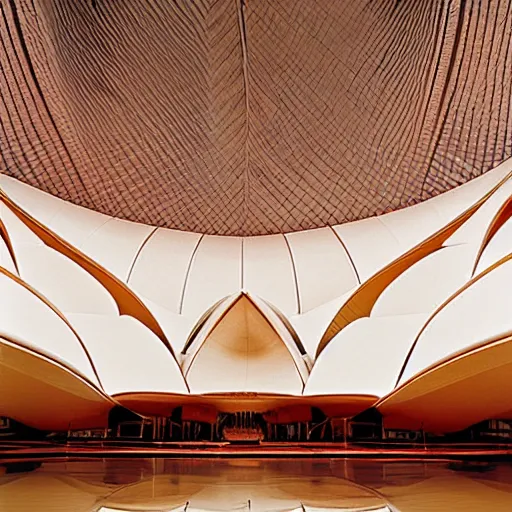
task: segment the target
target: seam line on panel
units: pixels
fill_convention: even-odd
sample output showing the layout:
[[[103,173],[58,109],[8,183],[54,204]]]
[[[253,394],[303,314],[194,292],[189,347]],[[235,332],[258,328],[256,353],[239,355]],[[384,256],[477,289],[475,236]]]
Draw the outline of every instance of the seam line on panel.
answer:
[[[203,239],[205,235],[203,233],[198,240],[195,246],[190,259],[185,276],[185,278],[181,295],[179,309],[180,316],[182,313],[184,300],[190,272],[194,260],[199,246]]]
[[[328,226],[333,233],[344,250],[350,262],[355,274],[358,284],[361,284],[361,280],[353,259],[347,247],[343,241],[340,236],[332,226]]]
[[[302,309],[299,290],[297,274],[295,262],[293,256],[289,242],[285,234],[282,234],[284,239],[287,247],[291,262],[293,273],[295,285],[296,292],[297,308],[297,314],[302,314]]]
[[[138,249],[130,266],[126,281],[126,284],[128,284],[138,259],[143,249],[150,240],[152,237],[156,232],[158,228],[159,227],[154,227],[146,237],[141,244]]]

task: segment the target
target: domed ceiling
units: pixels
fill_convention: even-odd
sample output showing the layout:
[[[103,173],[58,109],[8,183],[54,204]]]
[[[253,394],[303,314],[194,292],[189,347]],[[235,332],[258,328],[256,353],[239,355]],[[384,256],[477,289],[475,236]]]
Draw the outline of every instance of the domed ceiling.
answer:
[[[8,174],[59,197],[107,214],[159,226],[224,235],[251,235],[293,231],[356,220],[417,203],[478,176],[512,155],[512,0],[4,0],[0,5],[0,165]]]

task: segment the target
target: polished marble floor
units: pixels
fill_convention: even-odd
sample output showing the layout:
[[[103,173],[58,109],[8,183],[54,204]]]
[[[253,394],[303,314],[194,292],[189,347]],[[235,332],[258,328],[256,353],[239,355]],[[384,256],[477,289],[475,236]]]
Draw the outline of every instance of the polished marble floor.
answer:
[[[331,511],[426,512],[512,511],[512,463],[466,465],[459,463],[437,462],[306,459],[243,459],[239,460],[215,459],[100,459],[59,462],[45,461],[38,467],[19,465],[0,465],[0,512],[104,512],[119,511],[198,512],[202,511],[311,512]]]

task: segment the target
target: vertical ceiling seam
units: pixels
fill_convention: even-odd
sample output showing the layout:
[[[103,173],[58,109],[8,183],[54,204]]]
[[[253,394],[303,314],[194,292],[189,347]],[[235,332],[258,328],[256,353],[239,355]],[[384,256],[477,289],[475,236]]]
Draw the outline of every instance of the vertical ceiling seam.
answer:
[[[237,9],[240,37],[240,43],[242,55],[242,66],[245,101],[245,124],[244,129],[245,133],[244,148],[243,185],[243,206],[242,231],[244,234],[247,230],[249,194],[250,196],[249,172],[248,168],[249,164],[249,149],[248,145],[249,133],[249,113],[250,109],[249,92],[249,83],[248,66],[249,62],[248,53],[248,44],[246,22],[245,12],[246,6],[246,0],[236,0],[237,4]]]

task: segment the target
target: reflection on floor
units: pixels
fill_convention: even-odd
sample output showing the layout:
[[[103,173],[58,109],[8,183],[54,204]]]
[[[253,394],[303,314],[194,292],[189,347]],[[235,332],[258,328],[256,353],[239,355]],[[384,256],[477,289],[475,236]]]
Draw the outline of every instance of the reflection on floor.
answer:
[[[4,466],[0,468],[0,511],[5,512],[63,512],[159,511],[194,512],[207,511],[295,512],[347,511],[410,512],[449,511],[454,512],[491,511],[496,512],[512,510],[512,464],[485,464],[473,465],[435,462],[393,462],[362,460],[297,460],[236,460],[105,459],[90,461],[44,462],[30,472],[28,466]]]

